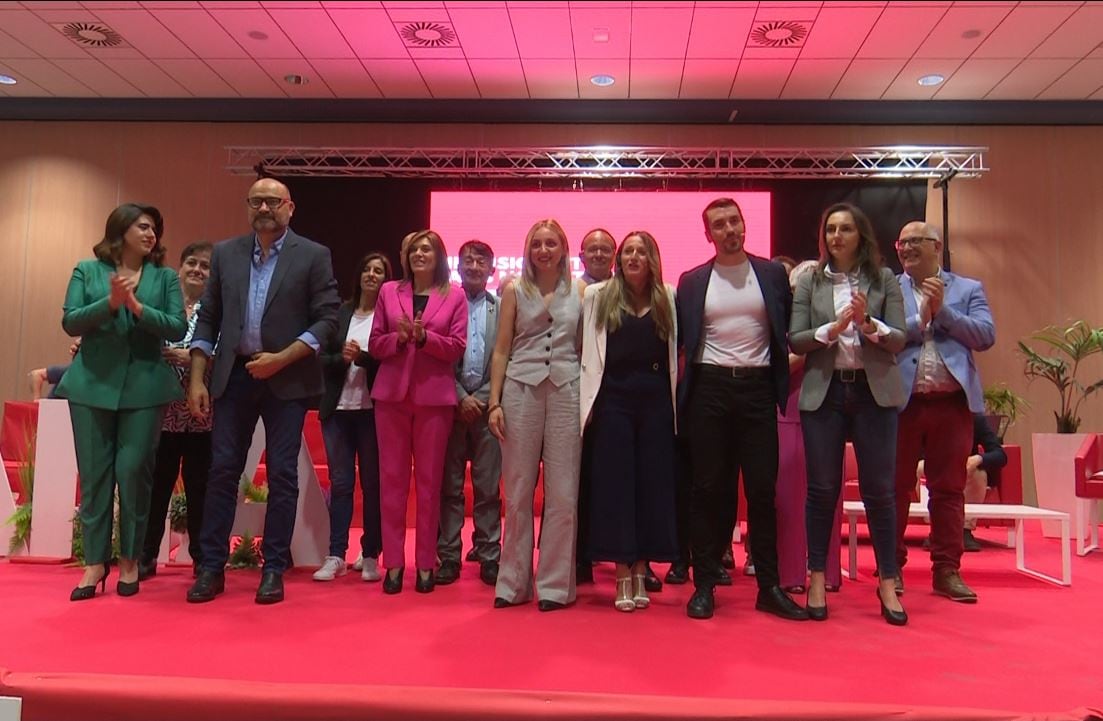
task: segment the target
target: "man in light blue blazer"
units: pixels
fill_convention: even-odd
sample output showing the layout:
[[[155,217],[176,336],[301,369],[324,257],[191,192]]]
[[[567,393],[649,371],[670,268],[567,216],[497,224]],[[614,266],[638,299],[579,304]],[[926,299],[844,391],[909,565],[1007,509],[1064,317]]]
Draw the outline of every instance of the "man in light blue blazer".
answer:
[[[500,495],[501,453],[499,442],[490,432],[487,425],[487,410],[490,386],[490,363],[498,328],[498,298],[486,291],[487,281],[494,268],[494,252],[487,244],[477,240],[469,240],[461,246],[458,253],[461,278],[467,302],[468,319],[467,342],[464,356],[456,365],[456,389],[458,402],[455,419],[448,444],[441,493],[441,504],[437,550],[441,565],[435,578],[437,584],[448,584],[458,579],[460,573],[465,501],[464,496],[465,470],[470,460],[473,497],[472,515],[474,527],[471,559],[480,562],[480,580],[493,587],[497,580],[501,550],[501,499]]]
[[[934,592],[959,602],[976,603],[976,594],[961,580],[960,563],[963,550],[965,465],[973,449],[973,413],[983,412],[983,392],[972,353],[989,349],[995,342],[994,323],[981,282],[941,269],[943,242],[939,228],[918,220],[904,225],[895,244],[904,272],[899,278],[904,302],[906,321],[906,345],[897,357],[907,399],[901,409],[898,426],[896,484],[897,522],[897,560],[901,569],[908,558],[904,538],[918,460],[924,458],[929,498],[931,555]],[[897,579],[897,594],[903,594],[902,573]]]

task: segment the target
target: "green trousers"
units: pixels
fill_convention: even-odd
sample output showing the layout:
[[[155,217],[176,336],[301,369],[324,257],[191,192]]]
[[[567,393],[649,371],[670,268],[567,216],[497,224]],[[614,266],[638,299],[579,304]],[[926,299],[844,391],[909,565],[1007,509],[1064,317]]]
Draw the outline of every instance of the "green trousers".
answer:
[[[80,519],[82,523],[85,565],[101,564],[110,560],[115,489],[118,489],[120,513],[119,529],[120,557],[130,559],[138,558],[142,549],[148,519],[156,448],[160,435],[164,407],[110,410],[69,403],[73,428],[81,494]]]

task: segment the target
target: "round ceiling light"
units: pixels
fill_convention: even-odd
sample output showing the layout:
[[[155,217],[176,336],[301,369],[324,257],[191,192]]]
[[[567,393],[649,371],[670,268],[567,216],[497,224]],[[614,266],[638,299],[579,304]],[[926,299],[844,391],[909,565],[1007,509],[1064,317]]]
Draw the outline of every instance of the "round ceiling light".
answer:
[[[594,85],[600,87],[608,87],[614,85],[616,81],[613,76],[606,74],[597,74],[590,77],[590,82]]]
[[[254,40],[263,41],[269,38],[268,34],[262,31],[258,30],[253,30],[247,33],[248,37]]]
[[[284,76],[284,81],[291,85],[305,85],[310,81],[304,76],[296,74],[289,74]]]
[[[944,82],[945,78],[942,74],[930,74],[920,77],[916,82],[921,86],[929,87],[939,85]]]
[[[0,85],[15,85],[18,81],[13,77],[4,74],[0,74]]]

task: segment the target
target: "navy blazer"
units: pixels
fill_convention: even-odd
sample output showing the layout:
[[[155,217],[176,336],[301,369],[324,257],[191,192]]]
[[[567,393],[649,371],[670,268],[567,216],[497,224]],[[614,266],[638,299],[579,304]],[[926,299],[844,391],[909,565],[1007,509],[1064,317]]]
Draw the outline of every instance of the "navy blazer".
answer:
[[[770,326],[770,367],[779,410],[784,415],[789,386],[788,343],[787,337],[792,303],[792,294],[784,267],[777,263],[752,255],[747,255],[763,293]],[[695,375],[694,363],[703,339],[703,322],[706,293],[713,266],[714,259],[684,273],[679,279],[676,298],[679,349],[684,353],[683,360],[684,369],[677,391],[678,427],[683,430],[689,427],[685,422],[686,406]]]
[[[287,229],[267,293],[261,323],[261,339],[264,352],[280,352],[304,332],[309,330],[323,347],[335,332],[337,310],[340,303],[329,249]],[[220,352],[214,354],[210,388],[211,398],[219,398],[225,390],[244,327],[255,235],[249,234],[217,243],[212,253],[211,272],[202,300],[193,341],[203,340],[213,345],[218,340]],[[323,380],[319,358],[313,353],[283,369],[266,381],[272,392],[279,399],[315,399],[323,394]]]

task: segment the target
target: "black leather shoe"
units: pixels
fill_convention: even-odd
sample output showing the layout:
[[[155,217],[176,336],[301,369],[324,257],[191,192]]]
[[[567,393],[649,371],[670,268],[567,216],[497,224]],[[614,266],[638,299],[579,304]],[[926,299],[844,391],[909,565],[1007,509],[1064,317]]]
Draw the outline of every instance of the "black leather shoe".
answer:
[[[125,582],[121,580],[117,582],[116,589],[117,594],[122,597],[128,597],[136,595],[139,591],[139,581]]]
[[[828,608],[826,604],[818,607],[810,605],[806,605],[806,611],[809,619],[815,621],[826,621],[828,617]]]
[[[484,584],[495,587],[499,572],[499,561],[485,561],[480,564],[480,579]]]
[[[774,586],[759,590],[755,606],[757,610],[773,614],[784,619],[798,621],[809,620],[809,613],[793,600],[778,586]]]
[[[542,612],[548,612],[566,609],[567,604],[555,601],[545,599],[545,600],[538,600],[538,610]]]
[[[663,582],[656,576],[649,562],[646,566],[646,573],[644,581],[645,590],[649,592],[662,592]]]
[[[881,614],[888,624],[896,626],[902,626],[906,625],[908,618],[905,611],[893,611],[886,606],[881,596],[879,588],[875,590],[880,605]]]
[[[687,562],[683,561],[675,561],[670,567],[665,577],[665,583],[673,585],[683,585],[688,582],[689,572],[689,566]]]
[[[424,571],[418,570],[416,574],[415,589],[416,593],[431,593],[435,587],[434,572],[431,570]]]
[[[974,536],[970,529],[963,529],[963,550],[966,552],[977,552],[981,551],[982,547],[978,540]]]
[[[496,597],[493,604],[494,608],[498,609],[507,608],[517,604],[512,603],[506,599],[501,597]]]
[[[448,585],[453,583],[459,579],[460,573],[460,563],[453,561],[445,561],[440,564],[440,567],[435,575],[435,583],[442,585]]]
[[[392,569],[388,569],[384,576],[382,587],[384,593],[390,595],[397,594],[402,591],[403,583],[404,567],[397,569],[397,574],[392,575]]]
[[[584,561],[576,563],[576,584],[590,583],[594,583],[592,563],[588,561]]]
[[[695,619],[708,619],[713,616],[715,603],[714,599],[714,595],[711,589],[701,588],[697,588],[687,605],[686,612],[688,617]]]
[[[223,572],[200,569],[194,583],[187,593],[187,603],[202,603],[212,601],[215,597],[223,592],[225,587],[225,577]]]
[[[262,573],[262,578],[255,596],[255,603],[265,605],[278,603],[284,601],[284,588],[282,579],[282,575],[273,571],[266,571]]]
[[[717,585],[724,586],[731,586],[733,583],[731,575],[722,567],[719,570],[719,574],[717,580]]]
[[[721,565],[723,568],[731,570],[735,568],[734,556],[732,548],[729,546],[723,554],[721,558]]]
[[[138,581],[144,581],[157,575],[157,559],[155,558],[150,560],[139,560],[138,567]]]
[[[477,561],[477,554],[476,550],[473,546],[468,552],[465,557],[465,562],[473,562]]]

